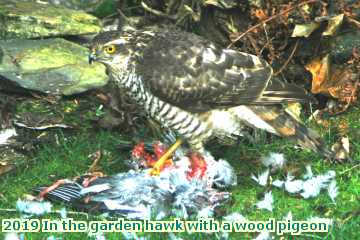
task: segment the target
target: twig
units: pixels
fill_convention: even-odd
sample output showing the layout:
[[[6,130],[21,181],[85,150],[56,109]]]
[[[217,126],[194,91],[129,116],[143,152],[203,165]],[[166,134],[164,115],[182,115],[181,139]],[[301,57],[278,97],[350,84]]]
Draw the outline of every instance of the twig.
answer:
[[[352,166],[352,167],[341,172],[340,175],[342,175],[347,172],[351,171],[356,168],[360,166],[360,164],[359,164]]]
[[[282,66],[278,71],[274,73],[274,76],[276,76],[284,70],[287,66],[293,57],[297,49],[299,42],[299,38],[296,42],[294,47],[290,55],[283,65]]]
[[[360,28],[360,22],[356,20],[355,19],[348,16],[347,17],[348,22],[353,24],[357,27]]]
[[[141,5],[144,9],[145,10],[157,16],[167,18],[171,20],[176,20],[177,16],[175,15],[168,15],[158,10],[154,9],[150,7],[145,3],[142,0]]]
[[[97,170],[98,169],[98,165],[101,158],[101,152],[102,151],[98,150],[94,153],[90,154],[89,158],[90,157],[92,157],[94,159],[93,162],[89,168],[89,170],[87,171],[92,172],[93,172]]]
[[[277,14],[272,16],[265,20],[251,27],[243,33],[230,43],[227,47],[228,48],[232,47],[233,45],[247,34],[252,31],[266,23],[273,20],[274,19],[291,11],[296,8],[300,7],[304,5],[312,3],[319,2],[319,0],[307,0],[307,1],[300,3],[295,6],[289,8]]]

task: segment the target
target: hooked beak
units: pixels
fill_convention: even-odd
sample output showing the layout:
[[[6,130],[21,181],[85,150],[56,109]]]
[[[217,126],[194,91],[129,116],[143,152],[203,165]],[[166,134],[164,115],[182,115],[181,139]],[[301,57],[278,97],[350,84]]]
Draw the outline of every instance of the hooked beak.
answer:
[[[92,49],[90,53],[89,54],[88,58],[89,64],[92,64],[95,60],[96,62],[96,53],[95,49]]]

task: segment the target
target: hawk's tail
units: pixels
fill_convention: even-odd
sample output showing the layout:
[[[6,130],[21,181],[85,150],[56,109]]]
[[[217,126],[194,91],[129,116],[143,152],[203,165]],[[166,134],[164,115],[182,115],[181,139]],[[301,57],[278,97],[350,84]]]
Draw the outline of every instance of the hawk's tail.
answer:
[[[280,106],[249,106],[248,108],[257,116],[273,129],[264,129],[284,137],[295,140],[298,144],[306,148],[311,149],[323,155],[328,158],[332,158],[333,154],[326,146],[324,142],[320,136],[313,130],[306,127],[305,125],[298,121],[288,113]]]

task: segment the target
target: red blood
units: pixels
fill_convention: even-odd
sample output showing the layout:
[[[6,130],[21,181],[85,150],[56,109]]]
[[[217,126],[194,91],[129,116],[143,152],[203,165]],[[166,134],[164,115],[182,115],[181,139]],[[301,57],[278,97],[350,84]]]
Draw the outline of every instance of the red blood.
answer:
[[[165,145],[160,142],[156,142],[153,144],[153,148],[154,154],[151,154],[146,151],[144,142],[140,142],[133,148],[132,152],[132,156],[134,157],[140,161],[144,161],[145,168],[146,167],[153,167],[160,157],[165,153],[167,149]],[[169,166],[173,163],[170,161],[165,163],[164,168]]]
[[[91,182],[92,182],[98,178],[99,177],[95,175],[95,176],[88,177],[84,179],[82,183],[83,187],[88,187]]]
[[[140,158],[144,155],[145,151],[145,147],[144,142],[141,142],[139,143],[133,147],[132,154],[132,156],[136,158]]]
[[[153,148],[156,158],[158,159],[165,153],[167,149],[165,145],[160,142],[156,142],[153,144]]]
[[[195,178],[193,177],[199,178],[203,178],[205,175],[207,169],[207,165],[206,162],[201,154],[197,153],[190,153],[190,155],[189,156],[191,165],[190,166],[190,170],[187,174],[188,179]]]

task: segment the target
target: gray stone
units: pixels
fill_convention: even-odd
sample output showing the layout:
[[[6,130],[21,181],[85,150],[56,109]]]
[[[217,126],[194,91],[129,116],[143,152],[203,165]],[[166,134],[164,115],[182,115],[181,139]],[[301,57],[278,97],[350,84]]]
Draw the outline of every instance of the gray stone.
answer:
[[[64,35],[73,35],[92,34],[100,32],[101,28],[101,22],[95,17],[82,11],[73,10],[45,3],[45,4],[34,2],[19,2],[11,0],[2,0],[0,3],[0,39],[29,38],[33,38]]]
[[[89,65],[87,61],[88,50],[84,47],[78,45],[63,39],[47,39],[43,40],[20,40],[0,41],[0,76],[16,83],[22,87],[28,89],[35,90],[54,95],[69,95],[83,92],[87,90],[103,86],[107,83],[108,78],[105,72],[105,67],[97,63]]]

